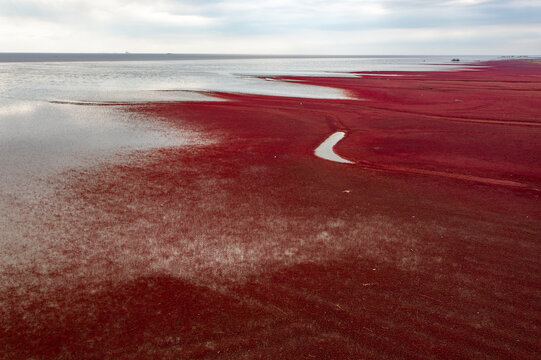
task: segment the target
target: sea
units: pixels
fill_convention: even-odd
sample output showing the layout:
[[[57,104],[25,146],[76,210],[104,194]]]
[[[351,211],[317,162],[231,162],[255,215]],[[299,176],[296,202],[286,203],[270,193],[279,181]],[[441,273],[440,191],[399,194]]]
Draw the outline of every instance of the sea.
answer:
[[[0,191],[11,192],[14,184],[26,183],[33,178],[43,178],[73,168],[86,166],[92,162],[105,161],[116,155],[132,151],[199,143],[206,140],[190,129],[171,128],[164,123],[150,121],[124,111],[118,106],[99,106],[106,105],[172,101],[220,101],[211,92],[226,92],[328,99],[348,98],[347,94],[338,89],[310,86],[291,82],[275,81],[270,77],[278,75],[313,76],[354,76],[351,72],[386,71],[406,71],[455,70],[457,64],[451,56],[285,56],[174,54],[74,54],[0,53]],[[460,56],[460,64],[469,64],[498,58],[493,56]]]

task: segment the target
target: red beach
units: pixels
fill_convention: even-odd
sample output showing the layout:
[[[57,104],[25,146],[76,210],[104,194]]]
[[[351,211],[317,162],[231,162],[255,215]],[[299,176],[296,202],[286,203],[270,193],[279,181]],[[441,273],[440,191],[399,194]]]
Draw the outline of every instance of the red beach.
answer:
[[[224,93],[211,93],[225,101],[148,103],[135,105],[117,105],[126,111],[177,127],[193,129],[212,140],[206,144],[139,152],[122,163],[71,171],[57,189],[57,202],[31,211],[40,211],[39,228],[59,240],[55,247],[35,250],[58,261],[50,269],[34,268],[29,272],[7,274],[13,285],[0,319],[0,359],[108,358],[112,359],[253,358],[276,359],[510,359],[535,359],[541,350],[541,64],[529,61],[496,61],[439,72],[372,72],[350,77],[278,77],[274,79],[344,89],[352,99],[330,100]],[[344,134],[329,146],[342,162],[315,156],[315,149],[337,131]]]

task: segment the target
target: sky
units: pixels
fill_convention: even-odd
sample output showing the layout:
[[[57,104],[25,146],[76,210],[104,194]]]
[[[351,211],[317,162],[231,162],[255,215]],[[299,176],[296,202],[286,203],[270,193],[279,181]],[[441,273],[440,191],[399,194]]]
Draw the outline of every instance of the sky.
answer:
[[[165,53],[224,53],[247,54],[395,55],[467,54],[484,55],[541,55],[541,0],[87,0],[0,0],[0,52],[100,52]]]

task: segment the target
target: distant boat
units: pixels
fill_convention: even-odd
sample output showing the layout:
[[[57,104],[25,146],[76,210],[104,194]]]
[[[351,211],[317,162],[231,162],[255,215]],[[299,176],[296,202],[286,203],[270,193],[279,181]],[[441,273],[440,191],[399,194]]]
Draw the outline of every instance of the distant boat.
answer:
[[[461,60],[458,58],[453,58],[452,61],[454,62],[458,62]]]

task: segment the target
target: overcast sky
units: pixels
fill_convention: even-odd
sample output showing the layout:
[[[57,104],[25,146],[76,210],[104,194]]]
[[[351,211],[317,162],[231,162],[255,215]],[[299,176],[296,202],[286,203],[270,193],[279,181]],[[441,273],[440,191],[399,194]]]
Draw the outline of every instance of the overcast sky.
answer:
[[[108,0],[0,0],[0,52],[147,52],[168,53],[342,54],[541,54],[541,0]]]

